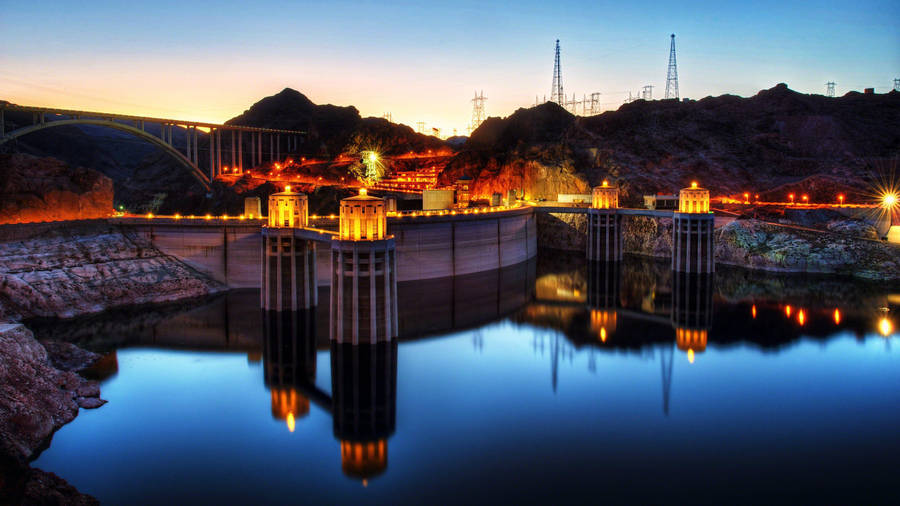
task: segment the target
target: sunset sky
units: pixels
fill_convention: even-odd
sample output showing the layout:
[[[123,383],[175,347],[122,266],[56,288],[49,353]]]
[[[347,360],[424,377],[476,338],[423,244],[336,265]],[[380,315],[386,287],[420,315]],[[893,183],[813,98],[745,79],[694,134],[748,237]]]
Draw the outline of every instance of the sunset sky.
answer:
[[[627,2],[459,2],[437,5],[427,2],[297,2],[165,1],[143,2],[0,0],[0,98],[17,103],[221,122],[242,112],[257,100],[291,86],[315,102],[356,106],[365,117],[391,112],[394,120],[414,127],[417,121],[465,134],[474,90],[485,90],[487,114],[504,116],[550,93],[555,38],[561,39],[563,80],[566,94],[601,92],[604,109],[617,109],[629,91],[636,93],[646,84],[654,85],[654,98],[663,96],[670,34],[676,33],[681,96],[695,98],[726,93],[749,95],[783,81],[799,92],[824,93],[826,80],[836,81],[838,94],[871,86],[884,93],[900,75],[900,1]]]

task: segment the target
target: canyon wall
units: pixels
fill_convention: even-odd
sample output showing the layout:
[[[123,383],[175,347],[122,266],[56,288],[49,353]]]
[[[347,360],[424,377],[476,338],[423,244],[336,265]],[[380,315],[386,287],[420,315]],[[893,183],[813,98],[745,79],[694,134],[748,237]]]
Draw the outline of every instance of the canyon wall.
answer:
[[[112,307],[164,302],[203,296],[224,290],[225,286],[196,271],[174,257],[164,254],[147,240],[103,220],[38,225],[7,225],[0,227],[0,321],[19,321],[37,317],[56,317],[65,318],[103,311]]]
[[[107,217],[113,212],[113,184],[111,179],[94,170],[81,167],[72,167],[54,158],[40,158],[22,153],[0,154],[0,224],[83,219]]]

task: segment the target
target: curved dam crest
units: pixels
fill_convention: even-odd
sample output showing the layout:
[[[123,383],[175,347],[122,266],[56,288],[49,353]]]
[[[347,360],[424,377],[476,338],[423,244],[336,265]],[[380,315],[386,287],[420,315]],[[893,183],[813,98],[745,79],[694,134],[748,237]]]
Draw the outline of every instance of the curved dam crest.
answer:
[[[534,207],[524,207],[484,214],[402,217],[388,217],[388,233],[393,235],[396,242],[398,282],[443,278],[489,271],[519,264],[536,256],[538,235]],[[261,228],[265,220],[158,218],[116,218],[111,222],[143,236],[162,252],[175,257],[201,272],[231,288],[260,288],[260,266]],[[330,286],[331,247],[325,243],[319,243],[317,250],[317,279],[320,286]],[[337,229],[337,218],[310,218],[310,225],[321,229]]]

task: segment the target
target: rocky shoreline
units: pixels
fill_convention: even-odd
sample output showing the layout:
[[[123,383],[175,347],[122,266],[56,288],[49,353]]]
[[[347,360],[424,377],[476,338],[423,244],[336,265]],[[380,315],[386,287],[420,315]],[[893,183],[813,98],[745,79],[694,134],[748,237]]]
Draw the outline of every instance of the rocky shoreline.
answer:
[[[86,370],[103,358],[66,341],[36,340],[31,330],[19,322],[43,319],[64,319],[100,313],[111,309],[170,303],[200,298],[224,291],[226,287],[191,268],[176,258],[163,254],[146,240],[100,220],[0,226],[0,504],[97,504],[97,500],[81,493],[56,475],[28,466],[48,445],[55,431],[76,417],[80,409],[94,409],[103,405],[98,382],[87,379]]]
[[[55,431],[76,417],[80,408],[89,409],[98,408],[107,402],[100,398],[99,383],[86,379],[77,373],[96,363],[100,356],[68,343],[54,342],[38,342],[28,328],[21,324],[0,324],[0,434],[0,469],[3,477],[0,481],[0,501],[4,504],[98,504],[93,497],[82,494],[56,475],[32,468],[27,464],[49,445]]]

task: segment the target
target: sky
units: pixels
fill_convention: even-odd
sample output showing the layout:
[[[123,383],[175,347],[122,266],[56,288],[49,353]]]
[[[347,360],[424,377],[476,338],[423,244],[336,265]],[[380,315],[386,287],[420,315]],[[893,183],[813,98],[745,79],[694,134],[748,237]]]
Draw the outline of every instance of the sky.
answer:
[[[681,97],[696,98],[727,93],[748,96],[783,81],[799,92],[824,94],[826,81],[835,81],[837,95],[871,86],[884,93],[900,75],[900,3],[895,0],[692,2],[553,1],[481,2],[292,1],[160,0],[149,2],[89,0],[0,0],[0,98],[16,103],[222,123],[261,99],[290,86],[316,102],[356,106],[364,117],[390,113],[393,121],[416,127],[418,123],[464,134],[471,119],[473,93],[484,90],[488,116],[504,116],[550,97],[555,39],[560,39],[564,91],[579,97],[600,91],[603,110],[618,108],[630,91],[637,95],[644,85],[653,85],[654,99],[664,95],[671,32],[675,33]]]

